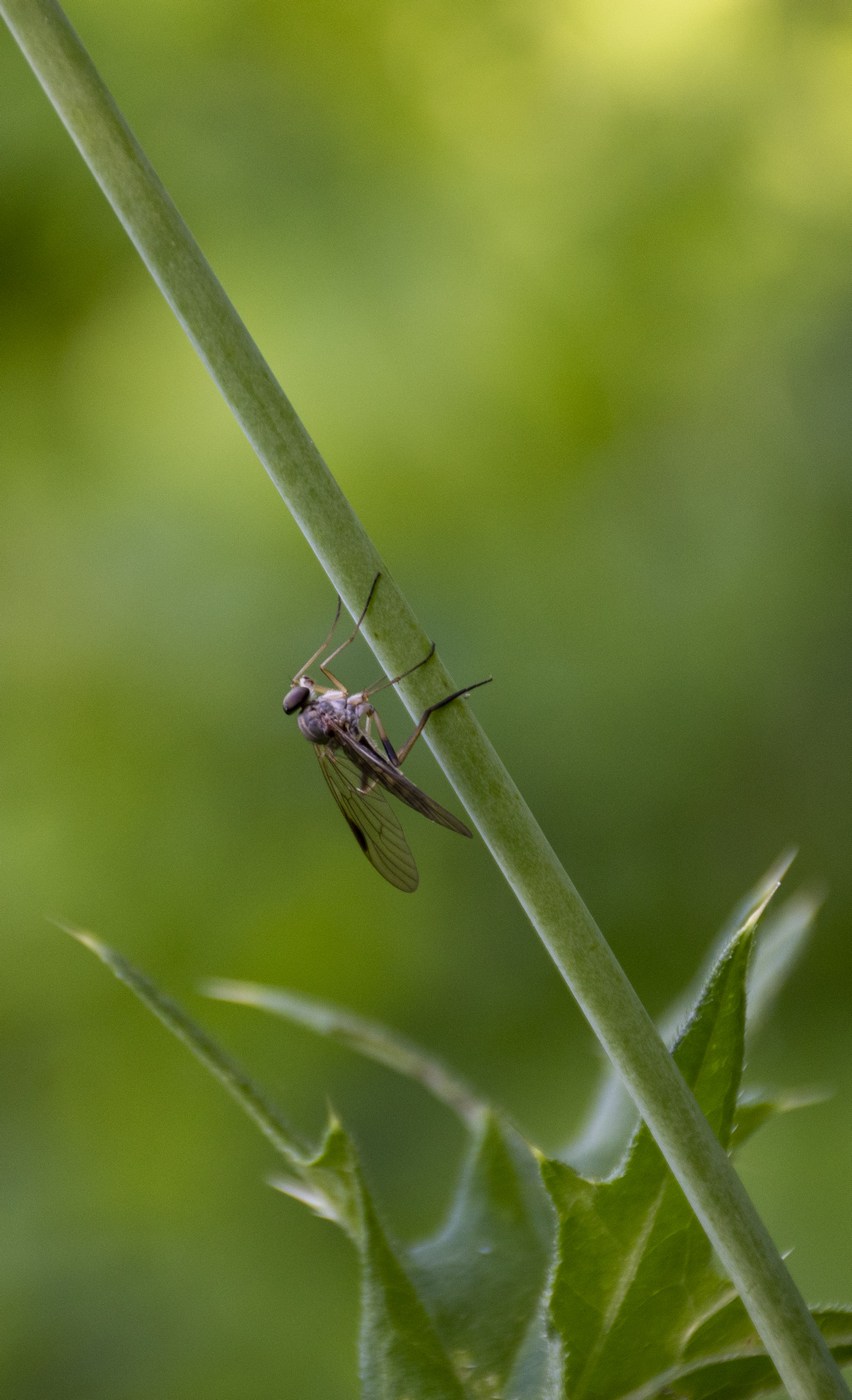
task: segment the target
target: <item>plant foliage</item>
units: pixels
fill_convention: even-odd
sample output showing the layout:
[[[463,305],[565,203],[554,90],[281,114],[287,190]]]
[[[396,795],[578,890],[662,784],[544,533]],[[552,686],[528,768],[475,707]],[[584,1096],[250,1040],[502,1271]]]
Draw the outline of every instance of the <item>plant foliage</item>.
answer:
[[[604,1178],[583,1174],[562,1155],[544,1155],[528,1142],[502,1111],[491,1107],[456,1075],[409,1040],[346,1011],[290,991],[233,983],[211,983],[210,994],[265,1009],[342,1041],[419,1083],[459,1115],[469,1135],[465,1159],[445,1223],[434,1236],[407,1248],[392,1240],[365,1183],[354,1141],[333,1114],[316,1149],[305,1144],[243,1071],[177,1006],[124,959],[88,934],[74,931],[192,1050],[271,1140],[286,1167],[274,1184],[344,1230],[360,1255],[362,1305],[360,1356],[363,1400],[658,1400],[740,1400],[779,1393],[778,1375],[736,1292],[722,1273],[707,1238],[645,1125],[635,1128],[615,1170]],[[747,904],[674,1041],[673,1056],[719,1139],[728,1150],[741,1144],[770,1117],[807,1100],[744,1092],[742,1085],[749,987],[761,1016],[802,943],[814,909],[800,901],[777,925],[749,979],[756,903]],[[852,1362],[852,1308],[821,1308],[813,1314],[839,1363]]]

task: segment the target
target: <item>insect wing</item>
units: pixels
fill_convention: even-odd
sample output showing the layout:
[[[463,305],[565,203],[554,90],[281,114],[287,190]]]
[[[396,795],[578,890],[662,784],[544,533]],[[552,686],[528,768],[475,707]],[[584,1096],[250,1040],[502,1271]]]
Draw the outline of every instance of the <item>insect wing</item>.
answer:
[[[405,892],[414,892],[419,882],[417,868],[400,823],[379,786],[373,786],[366,793],[359,790],[364,784],[363,768],[355,763],[343,749],[334,743],[315,747],[321,769],[332,794],[364,854],[377,871],[391,884]]]
[[[342,729],[338,735],[340,745],[352,759],[357,771],[367,770],[385,790],[417,812],[431,820],[464,836],[471,837],[472,833],[463,822],[420,789],[396,767],[375,750],[367,737],[362,734],[355,737]]]

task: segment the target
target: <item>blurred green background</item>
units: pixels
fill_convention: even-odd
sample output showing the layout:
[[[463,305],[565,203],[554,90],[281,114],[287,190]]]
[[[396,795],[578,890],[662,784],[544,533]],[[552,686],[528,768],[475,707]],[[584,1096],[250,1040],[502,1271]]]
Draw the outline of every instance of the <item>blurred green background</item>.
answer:
[[[787,886],[827,889],[817,940],[751,1060],[752,1082],[833,1087],[833,1101],[770,1126],[741,1158],[746,1181],[811,1301],[852,1300],[850,935],[852,393],[852,17],[839,3],[470,3],[464,0],[78,3],[70,13],[149,155],[457,680],[496,676],[474,707],[653,1013],[691,976],[728,910],[789,842],[802,851]],[[386,886],[359,855],[280,701],[292,671],[327,629],[334,593],[241,437],[6,32],[0,34],[0,279],[0,453],[2,952],[0,963],[0,1390],[21,1400],[356,1396],[356,1270],[342,1238],[264,1185],[272,1155],[198,1067],[101,968],[45,921],[53,915],[91,926],[181,996],[256,1071],[302,1128],[318,1131],[329,1097],[355,1132],[392,1229],[412,1237],[440,1220],[462,1145],[458,1128],[414,1090],[294,1029],[193,995],[204,974],[278,982],[347,1003],[433,1045],[552,1148],[579,1124],[600,1067],[592,1036],[485,852],[409,815],[404,822],[423,875],[413,900]],[[457,805],[424,747],[408,770],[441,800]],[[375,676],[363,650],[344,669],[354,686]],[[393,699],[383,709],[396,736],[408,723]]]

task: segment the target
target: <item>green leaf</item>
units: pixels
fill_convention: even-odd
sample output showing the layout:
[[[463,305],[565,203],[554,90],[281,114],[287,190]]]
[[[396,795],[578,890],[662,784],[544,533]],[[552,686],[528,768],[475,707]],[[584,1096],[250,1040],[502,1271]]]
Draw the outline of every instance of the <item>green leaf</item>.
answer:
[[[406,1265],[467,1394],[478,1396],[505,1395],[510,1375],[525,1400],[541,1392],[551,1344],[545,1332],[542,1299],[555,1222],[531,1148],[504,1119],[492,1112],[459,1076],[413,1042],[386,1027],[330,1003],[287,990],[242,983],[215,981],[204,985],[208,995],[272,1012],[335,1040],[417,1082],[456,1112],[474,1135],[447,1221],[434,1237],[413,1247],[406,1255]],[[368,1355],[381,1330],[373,1328],[363,1354]],[[303,1187],[289,1184],[284,1188],[305,1200]]]
[[[756,1357],[765,1356],[765,1350],[739,1298],[735,1296],[705,1320],[692,1334],[684,1351],[684,1361],[692,1367],[699,1360],[704,1364],[713,1361],[720,1361],[736,1352]],[[843,1307],[813,1309],[813,1315],[830,1346],[837,1351],[852,1347],[852,1309]]]
[[[739,1299],[735,1297],[697,1329],[685,1350],[683,1362],[650,1384],[632,1393],[630,1400],[708,1400],[753,1400],[757,1397],[782,1395],[777,1373]],[[844,1365],[852,1361],[852,1309],[827,1308],[814,1310],[813,1315],[837,1362]]]
[[[639,1128],[620,1172],[606,1182],[587,1180],[561,1161],[542,1160],[542,1173],[559,1217],[558,1248],[549,1316],[565,1351],[563,1394],[575,1400],[604,1400],[629,1393],[679,1362],[695,1320],[728,1296],[730,1291],[713,1265],[710,1245],[645,1126]],[[727,946],[693,1015],[675,1047],[674,1057],[723,1146],[729,1143],[743,1060],[746,978],[753,931],[751,923]]]
[[[353,1143],[336,1119],[332,1119],[320,1147],[312,1152],[294,1132],[241,1067],[173,1001],[124,958],[87,932],[62,926],[99,957],[192,1052],[219,1081],[274,1146],[293,1175],[275,1183],[282,1191],[303,1201],[322,1216],[340,1225],[357,1246],[361,1262],[362,1288],[361,1368],[364,1400],[468,1400],[468,1395],[452,1368],[428,1312],[386,1236],[364,1182]]]
[[[384,1229],[363,1178],[354,1143],[338,1122],[332,1121],[320,1151],[310,1164],[314,1180],[328,1179],[329,1195],[343,1183],[357,1210],[357,1225],[352,1233],[358,1248],[361,1268],[361,1311],[360,1368],[364,1400],[396,1400],[403,1396],[416,1400],[466,1400],[466,1393],[449,1361],[432,1319]]]
[[[473,1131],[473,1139],[447,1221],[434,1237],[415,1246],[405,1255],[407,1268],[467,1396],[504,1396],[510,1375],[517,1377],[525,1400],[540,1390],[534,1380],[546,1367],[549,1344],[543,1323],[542,1299],[553,1234],[553,1213],[543,1189],[535,1157],[529,1145],[455,1074],[429,1053],[401,1035],[338,1006],[288,990],[218,980],[204,985],[208,995],[266,1010],[303,1025],[395,1070],[421,1085],[458,1114]],[[364,1358],[388,1354],[382,1326],[372,1321],[362,1351]],[[290,1182],[282,1187],[304,1200],[304,1188]],[[367,1255],[371,1278],[376,1273]],[[398,1286],[389,1295],[400,1298]]]
[[[762,924],[749,969],[747,1008],[747,1034],[752,1038],[763,1026],[775,999],[796,965],[811,934],[819,902],[814,896],[800,891],[767,917]],[[587,1175],[606,1175],[622,1153],[639,1120],[634,1103],[610,1065],[606,1066],[586,1123],[577,1136],[558,1155]],[[678,996],[659,1020],[660,1033],[668,1045],[672,1045],[678,1028],[699,996],[709,974],[736,932],[754,922],[775,893],[794,856],[792,851],[782,855],[745,896],[725,922],[704,967],[691,986]]]
[[[364,1235],[361,1252],[362,1274],[362,1319],[360,1349],[361,1373],[364,1400],[468,1400],[476,1393],[463,1385],[450,1361],[421,1298],[388,1242],[367,1194],[362,1192]]]
[[[123,956],[89,932],[60,922],[59,927],[96,955],[201,1062],[218,1080],[286,1160],[295,1167],[310,1151],[308,1145],[285,1120],[243,1069],[175,1002]]]
[[[715,1269],[709,1244],[645,1127],[638,1129],[619,1174],[606,1182],[586,1180],[563,1162],[543,1160],[501,1117],[476,1103],[470,1148],[446,1223],[433,1238],[405,1251],[392,1244],[365,1185],[354,1143],[334,1116],[318,1148],[309,1149],[243,1070],[175,1003],[121,956],[89,934],[67,930],[105,962],[216,1077],[275,1147],[288,1170],[275,1184],[345,1230],[359,1251],[362,1284],[361,1371],[363,1400],[603,1400],[741,1400],[778,1393],[778,1375],[738,1297]],[[673,1053],[723,1145],[730,1146],[734,1128],[743,1139],[771,1114],[797,1105],[800,1100],[760,1099],[736,1107],[745,1032],[745,989],[752,930],[751,923],[727,947]],[[340,1010],[295,998],[302,1019],[419,1080],[432,1059],[400,1037]],[[814,1314],[838,1362],[852,1361],[852,1310],[826,1309]],[[555,1205],[558,1217],[558,1252],[551,1288],[547,1287]]]
[[[561,1341],[548,1324],[548,1299],[544,1297],[539,1308],[531,1322],[506,1389],[506,1400],[562,1400],[563,1349]]]
[[[518,1134],[495,1115],[485,1117],[469,1153],[449,1216],[438,1234],[408,1251],[408,1266],[457,1371],[471,1396],[485,1400],[503,1396],[540,1308],[552,1245],[554,1221],[531,1148]]]
[[[791,1112],[823,1102],[830,1096],[826,1091],[813,1090],[762,1095],[753,1091],[740,1096],[737,1106],[730,1144],[732,1153],[738,1151],[760,1127],[774,1117]]]
[[[397,1032],[335,1004],[287,989],[233,981],[213,980],[205,983],[202,990],[211,997],[264,1010],[334,1040],[416,1082],[460,1117],[467,1126],[475,1126],[486,1107],[484,1100],[458,1075],[432,1054]]]
[[[756,942],[754,955],[749,974],[747,1021],[747,1035],[751,1039],[763,1028],[780,992],[796,967],[813,932],[814,922],[820,907],[819,898],[805,891],[800,891],[782,903],[778,909],[767,916]]]
[[[59,926],[96,955],[199,1060],[218,1081],[272,1144],[295,1177],[290,1194],[297,1195],[319,1214],[337,1223],[355,1239],[360,1228],[358,1204],[353,1194],[349,1163],[344,1154],[337,1167],[329,1155],[329,1145],[336,1140],[330,1131],[319,1151],[314,1150],[286,1121],[242,1067],[235,1061],[176,1003],[120,954],[89,933],[66,925]]]

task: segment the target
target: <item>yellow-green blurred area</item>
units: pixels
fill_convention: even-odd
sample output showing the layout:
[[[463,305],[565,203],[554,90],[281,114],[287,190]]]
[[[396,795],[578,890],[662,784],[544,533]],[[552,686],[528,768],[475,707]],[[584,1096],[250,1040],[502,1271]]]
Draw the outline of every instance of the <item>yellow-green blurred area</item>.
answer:
[[[495,675],[470,701],[653,1014],[689,980],[728,910],[790,842],[802,851],[786,885],[827,890],[816,939],[750,1062],[752,1083],[834,1088],[834,1100],[768,1127],[741,1159],[747,1183],[811,1301],[852,1300],[850,930],[852,391],[852,17],[840,3],[471,0],[77,3],[70,13],[129,121],[458,683]],[[412,898],[385,885],[358,852],[280,698],[332,618],[334,595],[5,30],[0,38],[0,456],[2,949],[0,953],[0,1390],[18,1400],[351,1399],[357,1392],[355,1267],[342,1238],[263,1183],[274,1157],[191,1058],[48,917],[86,924],[174,992],[254,1070],[302,1130],[319,1132],[329,1099],[354,1132],[390,1228],[407,1238],[437,1225],[457,1168],[462,1134],[421,1092],[292,1028],[194,995],[206,974],[278,983],[345,1003],[430,1045],[509,1109],[541,1145],[555,1148],[579,1125],[600,1065],[592,1036],[484,848],[404,814],[423,882]],[[443,803],[459,807],[424,745],[407,770]],[[376,678],[362,643],[340,669],[354,687]],[[398,740],[411,723],[391,698],[382,713]]]

